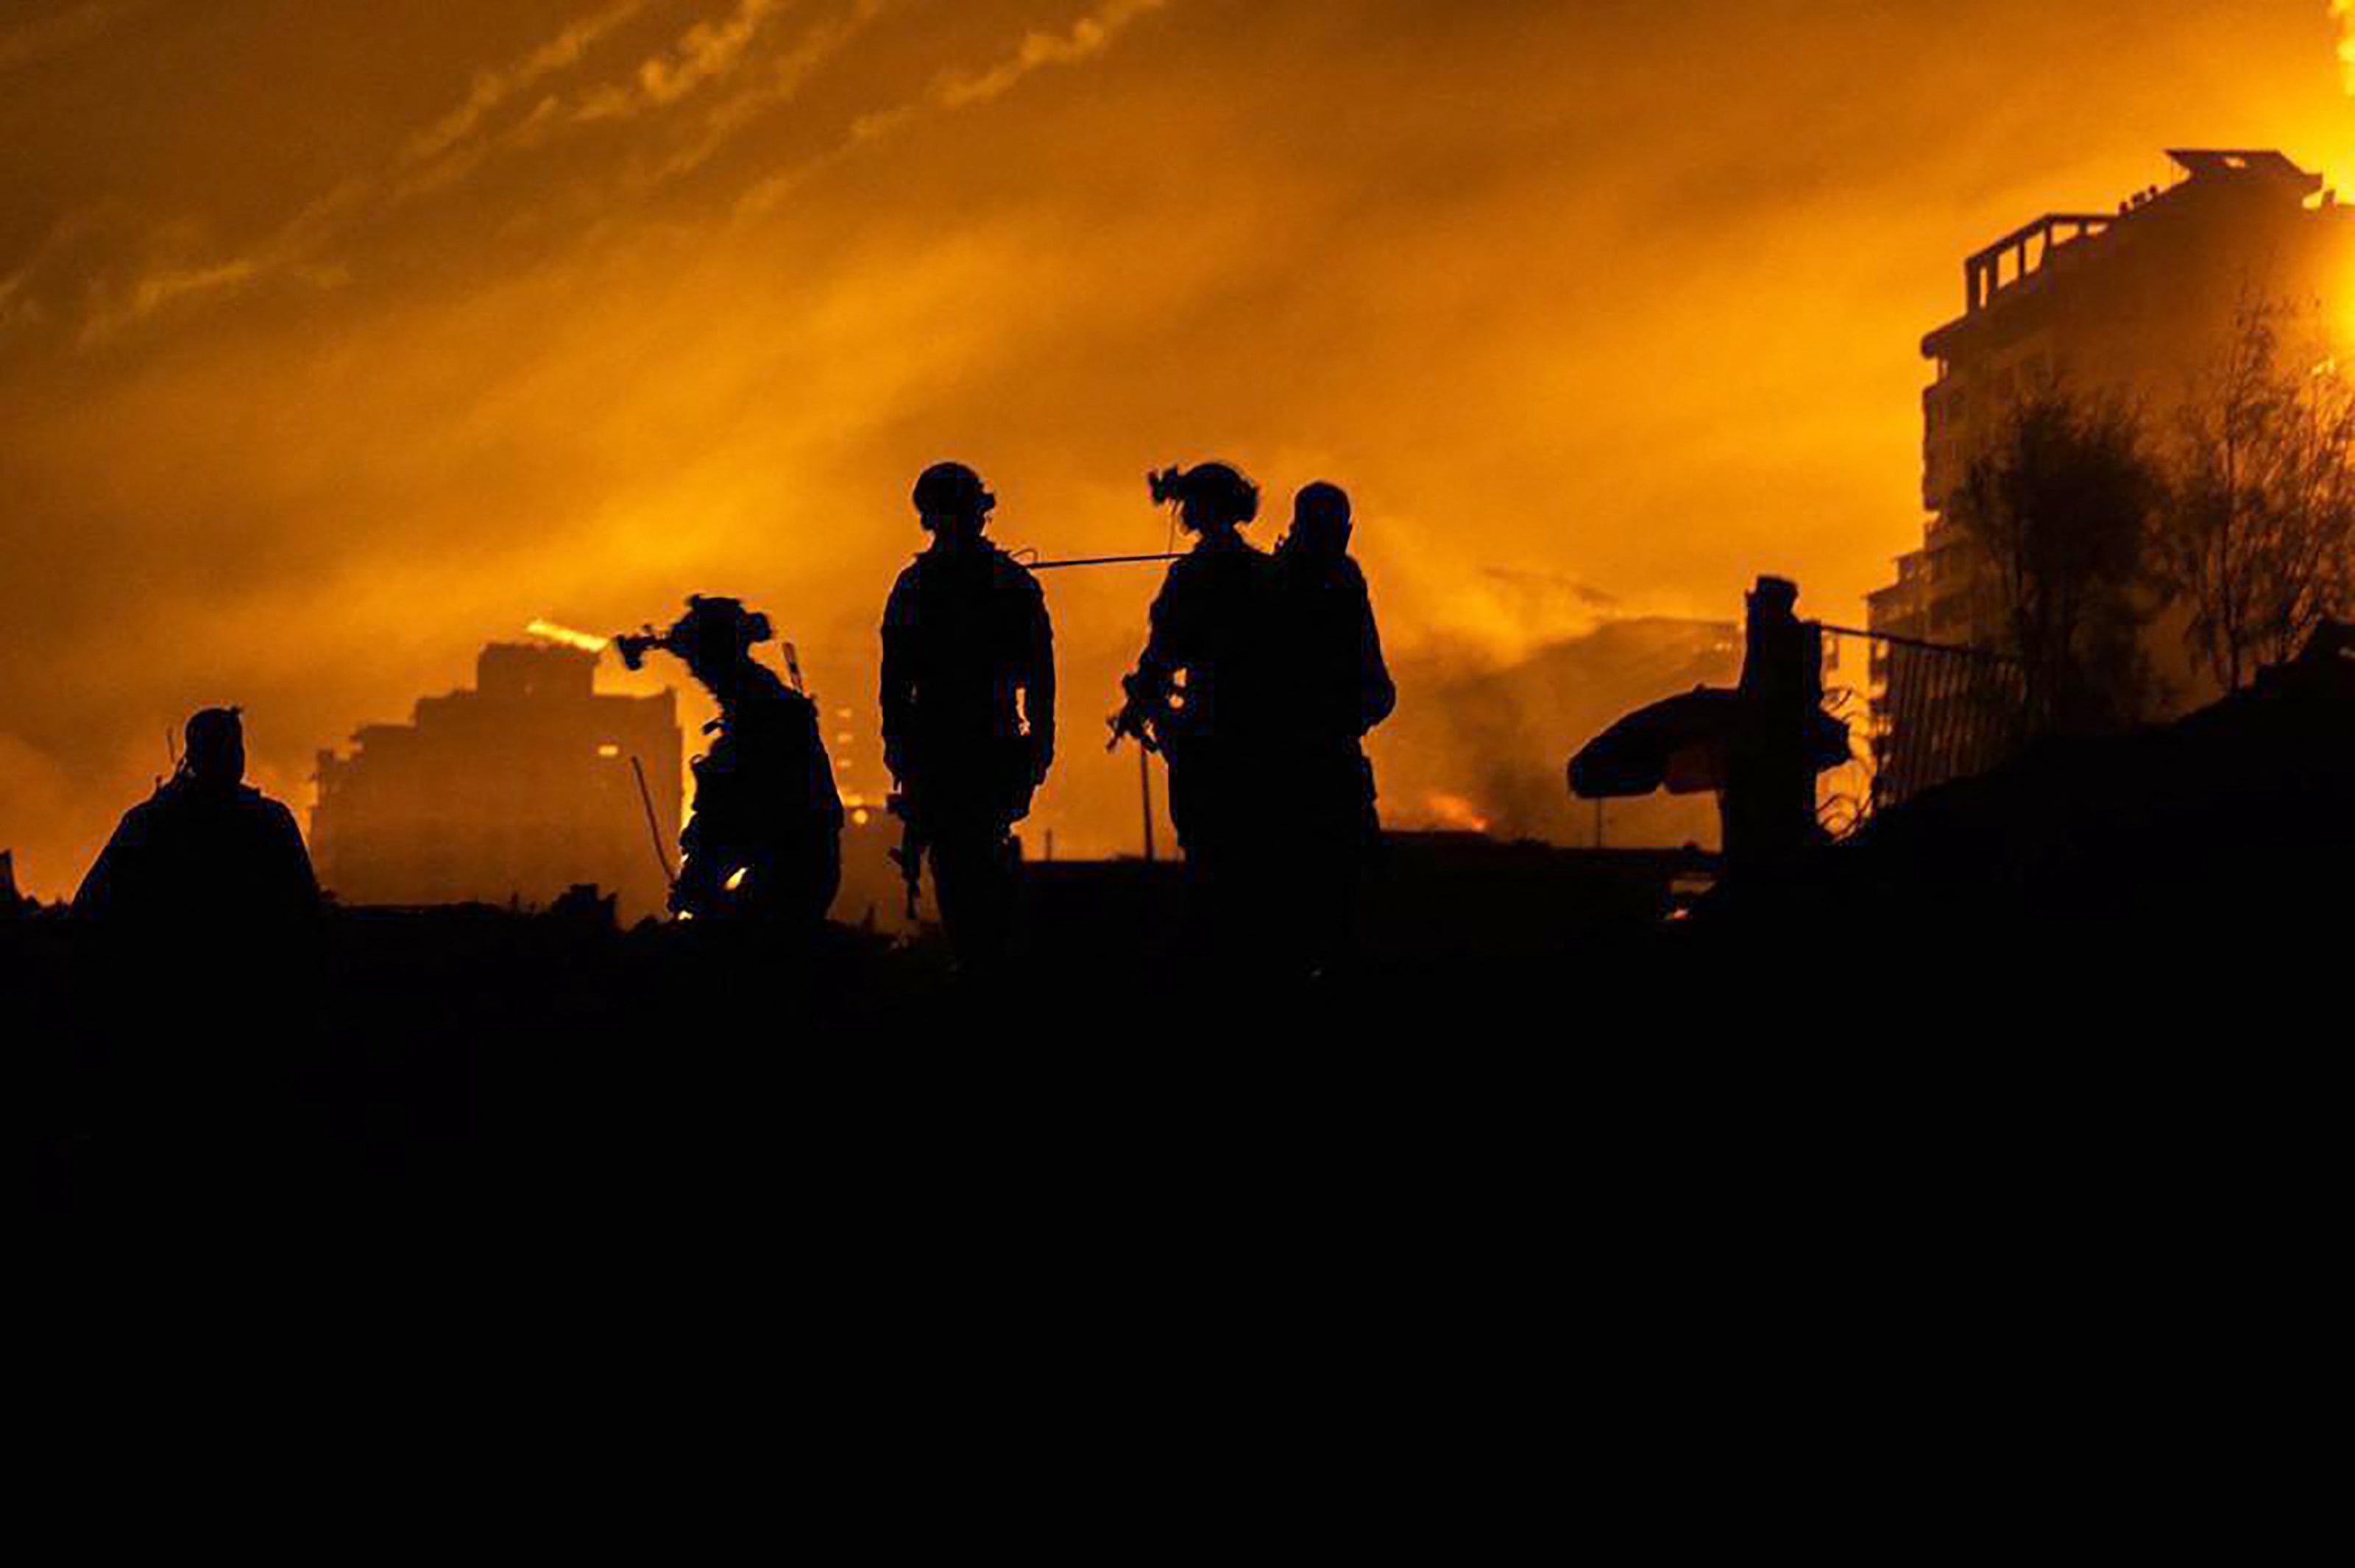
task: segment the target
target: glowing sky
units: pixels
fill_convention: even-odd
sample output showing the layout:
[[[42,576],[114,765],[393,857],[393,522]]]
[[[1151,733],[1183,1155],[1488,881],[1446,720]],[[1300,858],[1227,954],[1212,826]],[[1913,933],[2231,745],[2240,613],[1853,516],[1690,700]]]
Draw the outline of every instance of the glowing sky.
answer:
[[[1961,254],[2044,209],[2103,206],[2166,177],[2165,145],[2271,145],[2346,178],[2354,128],[2328,0],[1803,5],[1347,0],[477,0],[448,7],[307,0],[0,0],[0,837],[34,889],[57,894],[164,762],[164,730],[201,702],[244,702],[261,782],[304,807],[311,752],[467,678],[475,648],[539,615],[603,632],[672,613],[688,590],[736,593],[770,611],[827,698],[872,734],[872,627],[896,562],[918,546],[906,485],[935,456],[973,461],[1002,496],[1000,537],[1056,553],[1160,549],[1140,476],[1150,464],[1223,454],[1263,479],[1273,506],[1320,475],[1356,493],[1364,554],[1393,643],[1498,657],[1592,619],[1596,588],[1628,610],[1731,615],[1757,571],[1796,574],[1817,613],[1847,614],[1917,532],[1919,336],[1957,307]],[[1056,579],[1068,760],[1041,805],[1071,853],[1125,847],[1135,773],[1096,742],[1153,583],[1139,571]],[[858,745],[846,783],[881,787]]]

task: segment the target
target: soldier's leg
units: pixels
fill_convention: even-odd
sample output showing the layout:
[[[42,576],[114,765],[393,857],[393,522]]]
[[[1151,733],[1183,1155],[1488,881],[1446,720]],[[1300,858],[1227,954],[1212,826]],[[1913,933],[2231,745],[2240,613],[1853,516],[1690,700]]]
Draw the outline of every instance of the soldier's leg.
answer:
[[[1316,908],[1319,918],[1311,944],[1312,962],[1323,969],[1347,963],[1355,954],[1358,942],[1359,903],[1369,867],[1381,837],[1370,764],[1357,745],[1337,745],[1318,768],[1318,861],[1313,870],[1320,882]]]
[[[931,856],[936,897],[944,935],[961,963],[987,963],[1004,956],[1013,938],[1015,862],[1018,851],[1001,825],[987,816],[969,816],[943,826],[933,839]]]
[[[1254,813],[1254,789],[1264,784],[1249,772],[1250,758],[1234,745],[1213,743],[1191,747],[1182,766],[1172,763],[1170,790],[1171,808],[1186,859],[1187,902],[1185,926],[1189,952],[1215,957],[1227,965],[1252,958],[1258,950],[1277,887],[1271,872],[1274,847],[1263,823]]]
[[[838,827],[822,827],[815,831],[805,855],[806,871],[803,909],[805,917],[812,925],[825,922],[839,891],[842,874],[840,831]]]
[[[1207,804],[1209,763],[1195,747],[1168,751],[1166,769],[1168,812],[1183,861],[1184,903],[1179,929],[1181,947],[1190,955],[1200,956],[1215,950],[1221,914],[1218,908],[1221,844]]]
[[[841,867],[839,836],[818,825],[771,847],[750,869],[739,898],[740,912],[749,920],[805,928],[816,926],[826,919],[839,888]]]

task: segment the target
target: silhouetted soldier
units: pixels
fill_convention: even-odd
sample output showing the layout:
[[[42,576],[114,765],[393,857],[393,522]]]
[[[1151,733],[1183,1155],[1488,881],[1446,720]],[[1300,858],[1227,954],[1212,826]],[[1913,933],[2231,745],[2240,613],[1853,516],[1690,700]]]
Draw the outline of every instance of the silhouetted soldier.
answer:
[[[1380,835],[1373,769],[1362,748],[1363,737],[1391,714],[1396,703],[1365,578],[1348,550],[1352,530],[1350,503],[1339,486],[1318,481],[1297,492],[1292,528],[1275,550],[1275,642],[1284,708],[1281,724],[1282,799],[1295,832],[1289,860],[1295,870],[1299,920],[1312,965],[1322,967],[1346,953],[1353,938],[1357,884]]]
[[[1721,802],[1723,851],[1729,879],[1736,880],[1781,869],[1825,837],[1817,816],[1816,775],[1825,766],[1821,631],[1795,616],[1797,586],[1787,579],[1762,575],[1746,599],[1745,656],[1741,674],[1739,718],[1726,748],[1726,783]]]
[[[1011,827],[1026,816],[1053,759],[1055,681],[1050,621],[1033,574],[982,538],[995,499],[975,472],[958,463],[940,463],[925,470],[913,487],[912,502],[932,542],[897,579],[882,624],[881,712],[887,766],[901,788],[896,805],[906,825],[901,867],[912,884],[922,858],[929,852],[943,927],[961,962],[983,962],[1001,955],[1012,933],[1018,847]]]
[[[1256,799],[1269,783],[1271,723],[1266,636],[1273,565],[1240,533],[1258,512],[1257,486],[1230,464],[1209,463],[1148,476],[1155,502],[1178,505],[1180,524],[1198,538],[1191,551],[1172,564],[1150,612],[1150,637],[1135,671],[1123,681],[1127,702],[1112,721],[1115,741],[1124,734],[1162,751],[1168,763],[1169,812],[1186,858],[1190,892],[1188,923],[1194,941],[1243,942],[1254,912],[1251,885],[1266,871]]]
[[[683,863],[669,902],[675,911],[699,918],[762,919],[815,925],[823,919],[839,886],[842,807],[820,735],[815,705],[753,658],[751,649],[773,635],[766,615],[747,611],[736,598],[690,596],[687,614],[666,632],[616,638],[624,664],[635,669],[648,648],[660,647],[678,656],[719,703],[721,716],[705,728],[717,738],[693,766],[696,784],[692,819],[682,835]]]
[[[186,749],[174,777],[125,816],[83,880],[74,901],[75,912],[123,931],[216,945],[286,934],[305,928],[320,909],[319,889],[300,832],[289,809],[242,782],[246,760],[241,718],[235,708],[211,708],[193,715],[185,728]]]

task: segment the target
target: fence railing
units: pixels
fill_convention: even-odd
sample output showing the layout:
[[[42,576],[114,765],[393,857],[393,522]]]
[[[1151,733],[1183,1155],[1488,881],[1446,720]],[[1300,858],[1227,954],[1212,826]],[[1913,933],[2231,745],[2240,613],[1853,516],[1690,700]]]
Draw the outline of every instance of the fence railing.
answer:
[[[1870,693],[1872,810],[1885,808],[1953,779],[1989,771],[2008,759],[2019,744],[2025,698],[2023,676],[2019,661],[1987,649],[1826,624],[1826,635],[1861,640],[1874,645],[1875,689]]]

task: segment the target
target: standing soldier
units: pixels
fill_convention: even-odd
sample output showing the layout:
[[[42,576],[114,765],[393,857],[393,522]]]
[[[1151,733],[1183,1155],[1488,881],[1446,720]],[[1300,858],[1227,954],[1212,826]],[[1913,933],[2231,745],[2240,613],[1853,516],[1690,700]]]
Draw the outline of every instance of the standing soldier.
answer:
[[[924,470],[913,486],[912,503],[932,541],[895,581],[883,618],[880,703],[887,766],[900,788],[895,805],[906,824],[900,862],[912,885],[928,851],[943,925],[959,963],[980,966],[1003,955],[1013,928],[1019,847],[1012,833],[1051,767],[1055,734],[1055,679],[1051,629],[1040,588],[1030,572],[982,537],[996,499],[973,468],[944,461]]]
[[[682,836],[683,863],[670,900],[674,911],[698,918],[757,919],[813,927],[823,920],[839,885],[842,808],[819,731],[815,704],[752,657],[751,647],[773,635],[768,619],[732,598],[689,596],[687,613],[667,631],[616,638],[624,665],[635,670],[649,648],[660,647],[681,659],[719,704],[720,717],[705,728],[716,737],[709,752],[693,763],[696,784],[691,820]]]
[[[1365,577],[1348,551],[1352,530],[1350,502],[1339,486],[1317,481],[1297,492],[1291,530],[1276,549],[1276,651],[1285,709],[1282,727],[1284,795],[1297,827],[1297,848],[1293,857],[1309,966],[1321,971],[1347,955],[1354,936],[1356,891],[1367,859],[1380,840],[1374,773],[1361,744],[1365,736],[1390,715],[1396,704]]]
[[[1725,745],[1726,780],[1720,796],[1723,859],[1729,887],[1787,868],[1826,837],[1817,817],[1817,774],[1847,758],[1846,736],[1823,711],[1822,629],[1796,617],[1796,584],[1788,579],[1761,575],[1746,597],[1745,650],[1739,685],[1741,699],[1736,724]]]
[[[1198,538],[1192,550],[1171,565],[1151,610],[1149,640],[1135,671],[1123,681],[1127,702],[1112,721],[1115,744],[1124,734],[1163,752],[1168,763],[1170,815],[1185,855],[1189,890],[1188,926],[1194,944],[1244,944],[1254,908],[1251,884],[1265,869],[1253,806],[1271,762],[1266,659],[1271,560],[1244,539],[1240,530],[1258,515],[1259,490],[1240,470],[1222,463],[1206,463],[1186,470],[1170,469],[1148,475],[1155,502],[1178,506],[1179,525]]]

